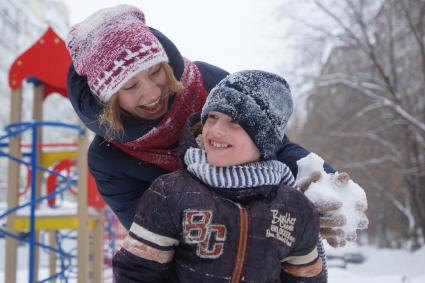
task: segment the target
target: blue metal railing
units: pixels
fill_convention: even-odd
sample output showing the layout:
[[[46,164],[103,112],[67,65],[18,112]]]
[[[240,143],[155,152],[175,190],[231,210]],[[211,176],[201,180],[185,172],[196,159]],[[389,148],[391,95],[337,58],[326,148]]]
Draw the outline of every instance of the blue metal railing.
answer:
[[[63,193],[72,185],[76,182],[70,178],[50,169],[37,165],[37,155],[38,127],[59,127],[66,128],[77,131],[79,135],[83,135],[86,130],[76,125],[68,124],[59,122],[39,121],[32,122],[21,122],[11,124],[5,127],[6,134],[0,137],[0,157],[6,157],[18,163],[31,167],[31,176],[33,181],[31,183],[31,200],[8,210],[0,215],[0,220],[5,217],[25,207],[30,206],[30,222],[29,239],[12,233],[0,228],[0,232],[6,236],[11,237],[20,242],[28,242],[30,250],[29,253],[29,283],[34,283],[35,265],[35,248],[40,247],[52,252],[56,253],[60,256],[61,266],[61,271],[39,282],[46,282],[56,278],[63,278],[67,281],[64,273],[71,267],[71,260],[74,256],[63,251],[59,244],[59,250],[36,241],[35,236],[35,226],[36,220],[35,212],[36,204],[42,201]],[[30,156],[31,160],[27,162],[2,151],[1,149],[10,145],[4,141],[12,137],[16,137],[30,130],[32,131],[32,139]],[[55,175],[65,182],[61,183],[64,187],[50,194],[37,198],[36,195],[36,175],[39,170]]]

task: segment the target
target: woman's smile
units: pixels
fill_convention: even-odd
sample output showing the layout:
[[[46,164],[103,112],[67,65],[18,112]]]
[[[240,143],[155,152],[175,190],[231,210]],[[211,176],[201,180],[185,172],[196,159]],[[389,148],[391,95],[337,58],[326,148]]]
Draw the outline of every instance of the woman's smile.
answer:
[[[147,105],[141,105],[137,107],[139,108],[146,113],[150,114],[151,115],[155,115],[163,111],[164,108],[167,100],[165,99],[163,95],[155,101]]]

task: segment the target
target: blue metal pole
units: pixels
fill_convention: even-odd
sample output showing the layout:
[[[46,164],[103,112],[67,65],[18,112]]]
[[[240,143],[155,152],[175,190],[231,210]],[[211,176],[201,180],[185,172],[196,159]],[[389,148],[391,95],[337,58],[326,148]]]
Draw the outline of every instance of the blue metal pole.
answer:
[[[30,251],[29,260],[29,283],[33,283],[35,278],[34,279],[35,271],[35,251],[36,247],[35,242],[35,215],[36,201],[35,203],[36,197],[36,193],[37,161],[37,154],[38,132],[38,128],[35,123],[32,127],[32,134],[31,157],[31,201],[32,203],[30,207],[30,238],[29,247]]]

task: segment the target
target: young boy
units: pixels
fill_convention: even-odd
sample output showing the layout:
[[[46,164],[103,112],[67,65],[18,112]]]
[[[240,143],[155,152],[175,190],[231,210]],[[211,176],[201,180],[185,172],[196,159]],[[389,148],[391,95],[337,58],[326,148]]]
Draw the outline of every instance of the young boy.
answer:
[[[294,178],[286,165],[273,158],[281,145],[285,127],[292,112],[292,100],[288,84],[282,77],[262,71],[242,71],[226,77],[211,91],[201,113],[203,149],[190,147],[183,156],[186,169],[159,177],[144,194],[139,204],[134,221],[120,251],[114,256],[113,265],[116,282],[229,282],[326,282],[316,247],[319,234],[319,219],[317,211],[302,193],[293,188]]]

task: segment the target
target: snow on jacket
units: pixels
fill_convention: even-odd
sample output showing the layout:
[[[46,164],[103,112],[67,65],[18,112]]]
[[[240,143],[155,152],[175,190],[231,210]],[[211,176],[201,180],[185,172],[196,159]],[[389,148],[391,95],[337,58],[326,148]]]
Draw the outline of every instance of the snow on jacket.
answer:
[[[98,119],[99,114],[102,110],[102,106],[91,93],[87,83],[86,78],[79,76],[71,65],[68,73],[67,86],[68,95],[72,105],[78,116],[89,129],[97,134],[91,143],[88,154],[88,160],[89,168],[96,182],[99,192],[126,228],[129,229],[133,219],[139,198],[157,177],[169,172],[163,168],[137,159],[129,155],[108,142],[104,138],[106,130],[104,126],[100,126]],[[159,124],[160,120],[152,121],[143,120],[129,116],[121,116],[124,127],[124,134],[118,141],[123,142],[130,141],[142,136]],[[174,44],[164,35],[160,32],[151,28],[152,33],[158,38],[165,50],[170,60],[169,64],[172,68],[177,79],[181,77],[184,66],[183,58]],[[285,137],[284,144],[277,157],[288,165],[295,176],[297,170],[296,161],[310,153],[298,145],[291,142]],[[222,79],[229,73],[217,67],[204,62],[194,62],[201,72],[205,88],[209,91]],[[331,167],[326,167],[327,171],[332,171]]]
[[[130,282],[319,282],[326,282],[325,274],[321,270],[321,264],[316,248],[319,231],[319,219],[318,212],[303,194],[295,189],[283,184],[234,189],[209,187],[184,169],[176,172],[159,177],[145,193],[139,203],[134,221],[120,251],[115,254],[113,261],[114,275],[117,283]],[[301,269],[306,273],[294,272],[303,277],[294,277],[282,270],[283,263],[289,263],[292,268]]]

